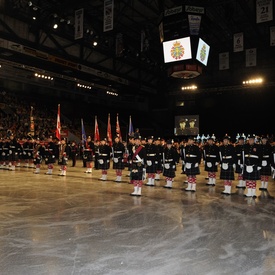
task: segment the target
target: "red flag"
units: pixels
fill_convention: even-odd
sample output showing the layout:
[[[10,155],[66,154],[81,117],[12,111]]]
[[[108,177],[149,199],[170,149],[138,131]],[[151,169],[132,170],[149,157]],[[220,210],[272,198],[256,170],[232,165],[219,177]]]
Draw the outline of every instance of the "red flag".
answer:
[[[98,125],[97,120],[97,116],[95,116],[95,123],[94,138],[94,142],[99,141],[100,141],[100,138]]]
[[[60,104],[58,104],[58,109],[57,118],[56,133],[56,137],[59,141],[61,138],[61,130],[60,115]]]
[[[117,113],[116,127],[116,134],[120,139],[121,140],[122,139],[120,127],[119,122],[118,115]]]
[[[108,118],[107,133],[107,139],[109,143],[110,146],[112,146],[112,138],[111,127],[110,118],[110,114],[108,114]]]

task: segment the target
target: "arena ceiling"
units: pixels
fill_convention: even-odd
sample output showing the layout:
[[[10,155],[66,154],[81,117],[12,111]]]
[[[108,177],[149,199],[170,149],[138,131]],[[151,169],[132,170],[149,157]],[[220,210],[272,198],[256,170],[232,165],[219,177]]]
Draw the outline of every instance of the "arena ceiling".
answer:
[[[272,79],[275,69],[274,57],[275,53],[275,47],[270,47],[270,29],[274,24],[274,20],[260,23],[256,23],[256,0],[250,0],[149,0],[114,0],[113,30],[103,31],[104,1],[100,0],[46,0],[7,0],[1,1],[0,34],[2,41],[0,45],[0,61],[9,68],[2,74],[2,78],[15,78],[26,82],[37,81],[33,79],[33,74],[36,70],[41,73],[50,74],[59,79],[58,87],[64,89],[71,89],[77,82],[100,89],[108,89],[115,92],[144,95],[157,95],[165,92],[173,94],[184,93],[179,89],[183,85],[195,84],[200,87],[200,91],[215,89],[219,87],[239,87],[242,80],[253,75],[263,75],[273,85]],[[169,77],[167,72],[171,64],[165,64],[163,58],[163,49],[160,40],[159,25],[164,19],[165,11],[179,6],[183,6],[183,16],[185,6],[194,6],[203,8],[199,37],[205,40],[211,47],[207,66],[203,66],[203,70],[201,75],[190,80],[186,79]],[[188,34],[188,23],[185,16],[180,17],[171,15],[165,18],[166,22],[163,34],[171,40]],[[245,51],[233,53],[233,38],[235,33],[243,33],[245,49],[257,48],[257,66],[245,68]],[[84,13],[83,30],[83,38],[75,40],[75,11],[83,8]],[[219,53],[229,52],[230,62],[230,69],[219,71]],[[141,35],[147,39],[146,47],[141,45]],[[52,25],[54,20],[58,21],[59,27],[53,30]],[[22,45],[28,47],[27,55],[22,53]],[[118,38],[121,42],[119,50],[117,46]],[[11,41],[3,47],[3,41]],[[45,52],[50,56],[45,59]],[[92,45],[96,40],[97,46]]]

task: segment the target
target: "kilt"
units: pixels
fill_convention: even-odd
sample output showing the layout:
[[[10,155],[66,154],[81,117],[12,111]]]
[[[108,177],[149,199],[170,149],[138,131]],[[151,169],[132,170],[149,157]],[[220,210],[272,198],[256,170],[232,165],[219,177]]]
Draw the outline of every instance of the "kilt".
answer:
[[[133,180],[143,180],[143,165],[140,165],[140,166],[135,163],[133,163],[131,164],[131,168],[130,179]]]
[[[85,151],[84,149],[83,156],[83,160],[87,162],[92,162],[93,158],[92,153],[91,151]]]
[[[175,168],[176,168],[175,164],[170,164],[170,166],[167,170],[164,166],[163,172],[163,176],[170,178],[174,178],[175,176]]]
[[[205,171],[210,172],[217,172],[218,170],[218,168],[216,164],[215,166],[216,161],[212,161],[206,160],[205,163]]]
[[[123,158],[119,157],[121,158],[114,158],[113,161],[113,169],[123,170],[125,166]]]
[[[243,170],[240,165],[237,164],[235,169],[235,173],[242,174],[243,174]]]
[[[35,165],[43,163],[42,162],[42,158],[39,154],[37,157],[35,157],[33,162]]]
[[[9,154],[8,150],[3,150],[2,157],[2,161],[8,161],[9,159]]]
[[[260,175],[263,176],[271,176],[271,166],[262,166],[261,170],[260,171]]]
[[[65,156],[64,156],[58,160],[58,164],[61,165],[67,165],[68,161],[68,158]]]
[[[228,163],[228,169],[224,169],[221,164],[220,175],[220,179],[225,180],[233,180],[235,179],[234,175],[234,171],[233,164]]]
[[[260,178],[260,170],[257,169],[258,166],[253,164],[252,169],[253,167],[252,172],[248,172],[247,165],[245,165],[245,167],[243,175],[244,180],[259,180]]]
[[[157,161],[154,160],[147,160],[146,169],[146,173],[156,173],[157,169]],[[148,165],[148,161],[149,162],[151,161],[151,165]]]
[[[162,162],[164,161],[160,160],[158,161],[157,162],[157,171],[161,171],[163,169],[163,165]]]
[[[105,158],[104,159],[99,157],[98,162],[98,169],[104,170],[108,170],[110,167],[110,160]],[[101,163],[99,162],[103,161],[103,163]]]
[[[45,164],[52,164],[56,162],[55,157],[52,157],[55,155],[46,155],[45,158]]]
[[[198,167],[195,167],[195,163],[191,163],[191,168],[187,168],[188,165],[186,165],[187,164],[189,163],[187,163],[185,164],[185,172],[187,176],[192,176],[200,174],[200,170],[198,165]]]
[[[8,160],[11,161],[18,161],[19,157],[17,152],[11,151],[10,150]]]

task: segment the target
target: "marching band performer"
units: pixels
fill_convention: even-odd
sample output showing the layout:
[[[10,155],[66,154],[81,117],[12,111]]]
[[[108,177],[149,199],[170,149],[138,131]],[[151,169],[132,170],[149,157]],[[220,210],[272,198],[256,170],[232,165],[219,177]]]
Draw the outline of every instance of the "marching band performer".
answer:
[[[157,149],[157,155],[158,153],[157,160],[158,158],[157,168],[155,176],[155,180],[159,181],[160,180],[160,176],[162,172],[163,168],[162,158],[163,154],[164,146],[164,140],[161,140],[159,137],[155,142]]]
[[[110,167],[111,149],[111,147],[106,143],[107,139],[105,138],[101,140],[101,143],[99,147],[99,153],[98,157],[99,169],[103,170],[102,171],[102,175],[100,179],[101,180],[106,181],[107,179],[107,172]]]
[[[262,161],[261,149],[259,145],[255,143],[255,136],[253,135],[248,135],[248,143],[244,145],[243,156],[244,174],[244,178],[246,182],[247,193],[243,196],[250,197],[256,197],[256,181],[260,179],[260,173]]]
[[[268,138],[265,136],[263,136],[261,140],[260,149],[261,149],[262,159],[260,174],[261,178],[261,187],[258,189],[261,190],[267,191],[269,176],[271,176],[271,172],[272,156],[272,147],[268,141]]]
[[[120,136],[116,136],[114,140],[113,149],[112,147],[113,159],[113,169],[117,170],[116,171],[116,177],[115,182],[121,182],[122,175],[122,171],[124,168],[124,159],[123,159],[125,148],[123,144],[120,140]]]
[[[35,166],[35,171],[32,173],[36,174],[39,174],[43,156],[44,154],[44,150],[42,146],[39,138],[38,137],[35,141],[34,145],[33,154],[34,159],[33,162]]]
[[[86,173],[92,173],[92,163],[94,152],[94,144],[91,140],[91,136],[88,136],[86,143],[83,146],[83,158],[85,162],[87,169],[85,172]]]
[[[145,148],[141,144],[141,137],[135,137],[134,140],[134,144],[135,144],[132,149],[132,151],[130,155],[130,168],[131,174],[130,176],[133,182],[134,186],[134,192],[130,194],[133,196],[141,196],[142,182],[143,182],[144,174],[144,165],[146,154]]]
[[[234,146],[230,143],[230,137],[226,135],[223,139],[222,145],[219,147],[220,159],[221,166],[220,175],[220,179],[224,180],[224,191],[222,191],[222,194],[228,195],[232,195],[231,194],[232,181],[234,180],[234,171],[236,155]]]
[[[53,170],[54,166],[54,164],[56,161],[56,157],[58,154],[58,149],[57,145],[53,142],[52,136],[49,136],[47,144],[45,144],[44,148],[44,152],[45,164],[46,164],[48,169],[46,173],[44,174],[48,175],[52,175]]]
[[[163,176],[165,177],[166,185],[162,186],[165,188],[167,188],[171,189],[172,187],[173,181],[175,177],[176,165],[176,163],[179,157],[177,150],[172,146],[172,140],[168,140],[166,144],[166,146],[163,151]]]
[[[216,182],[216,174],[218,170],[219,158],[219,147],[214,143],[214,139],[213,137],[209,137],[206,144],[204,145],[203,152],[203,157],[205,164],[204,170],[208,172],[208,178],[209,180],[207,184],[205,185],[214,186],[215,186]]]
[[[194,137],[190,136],[188,139],[186,146],[183,149],[183,154],[184,160],[183,160],[185,167],[185,172],[187,176],[187,181],[188,185],[185,191],[191,191],[195,192],[196,190],[196,175],[200,174],[199,163],[200,165],[201,159],[201,152],[200,148],[196,145],[194,143]]]
[[[243,167],[242,163],[243,157],[243,153],[245,141],[244,136],[238,136],[238,142],[235,147],[236,155],[236,164],[235,173],[239,174],[238,175],[238,186],[237,184],[236,188],[241,188],[245,189],[246,188],[244,179],[243,178]]]
[[[15,171],[16,162],[18,161],[19,157],[18,150],[20,146],[20,144],[19,144],[14,136],[15,135],[10,135],[10,139],[8,147],[9,149],[9,161],[11,164],[9,170]]]
[[[59,156],[58,163],[61,167],[61,174],[60,172],[59,176],[66,176],[67,167],[69,152],[69,148],[66,143],[66,139],[64,138],[62,138],[60,143],[59,146]]]
[[[154,137],[153,136],[149,136],[147,140],[147,144],[143,147],[145,147],[146,155],[146,170],[148,181],[145,185],[148,186],[153,186],[155,185],[154,180],[155,182],[155,174],[157,170],[158,156],[157,148],[155,144],[153,143],[154,139]]]

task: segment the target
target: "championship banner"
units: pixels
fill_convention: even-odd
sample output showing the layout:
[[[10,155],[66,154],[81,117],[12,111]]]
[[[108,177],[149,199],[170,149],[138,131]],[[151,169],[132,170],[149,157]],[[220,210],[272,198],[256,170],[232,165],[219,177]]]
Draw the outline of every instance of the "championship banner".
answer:
[[[247,49],[246,52],[246,67],[249,67],[256,66],[257,53],[256,48],[250,48],[252,49]]]
[[[103,30],[104,32],[108,31],[113,30],[113,12],[114,14],[113,0],[105,0],[104,3],[104,14],[103,25],[104,23]]]
[[[270,46],[275,46],[275,26],[271,26],[270,29]]]
[[[273,19],[273,0],[256,0],[256,23],[260,23],[270,21],[274,20]]]
[[[220,53],[219,56],[219,70],[225,70],[229,69],[229,52],[223,52],[225,53]]]
[[[243,37],[243,33],[236,33],[235,35],[234,33],[233,51],[236,52],[240,52],[244,50],[244,44]]]
[[[199,15],[188,15],[189,26],[190,34],[191,35],[199,35],[200,26],[201,22],[201,16]]]
[[[74,40],[83,38],[83,27],[84,13],[84,9],[80,9],[75,11],[75,31]]]

